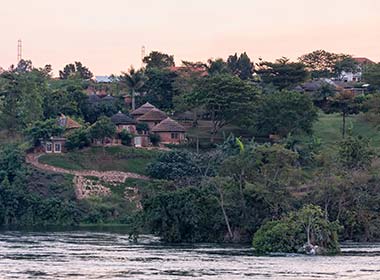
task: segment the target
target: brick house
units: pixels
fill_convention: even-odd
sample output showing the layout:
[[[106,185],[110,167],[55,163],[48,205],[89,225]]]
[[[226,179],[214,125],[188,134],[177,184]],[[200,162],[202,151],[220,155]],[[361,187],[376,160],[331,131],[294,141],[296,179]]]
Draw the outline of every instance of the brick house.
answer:
[[[163,144],[178,144],[184,141],[185,139],[185,128],[177,122],[172,119],[168,117],[152,128],[152,132],[160,137],[160,142]]]
[[[146,123],[148,125],[149,129],[150,130],[159,123],[167,118],[167,114],[162,111],[156,108],[154,108],[152,109],[143,115],[137,118],[137,121],[140,122]]]

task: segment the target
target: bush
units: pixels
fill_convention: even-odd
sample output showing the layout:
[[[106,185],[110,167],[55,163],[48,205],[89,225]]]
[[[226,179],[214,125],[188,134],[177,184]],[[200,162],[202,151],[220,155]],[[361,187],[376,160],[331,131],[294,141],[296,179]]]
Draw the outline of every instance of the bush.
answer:
[[[119,134],[119,138],[121,139],[121,143],[126,146],[131,146],[132,144],[133,135],[127,131],[126,130],[122,130]]]
[[[292,253],[297,252],[306,244],[309,245],[318,245],[325,253],[338,253],[340,250],[338,240],[338,232],[339,227],[336,223],[332,223],[324,219],[324,214],[319,206],[307,205],[296,212],[293,212],[280,220],[267,222],[255,233],[253,240],[253,246],[257,252],[261,253],[276,252]]]
[[[160,141],[160,136],[156,134],[150,134],[149,139],[150,137],[150,142],[151,142],[153,146],[158,146],[158,145]]]
[[[65,146],[68,150],[81,149],[85,147],[90,146],[91,143],[89,134],[87,129],[81,128],[76,130],[67,137],[66,141]]]
[[[253,240],[253,246],[255,250],[259,253],[276,252],[284,252],[288,253],[297,252],[298,248],[303,245],[302,241],[300,245],[299,239],[302,232],[299,227],[294,226],[294,224],[288,220],[280,220],[276,221],[270,221],[264,224],[255,234]],[[302,240],[305,239],[303,236]]]
[[[199,175],[199,171],[193,159],[193,153],[185,151],[173,150],[173,151],[162,153],[155,161],[148,165],[148,168],[147,168],[149,176],[159,179],[174,180],[179,180],[191,176],[195,176]]]

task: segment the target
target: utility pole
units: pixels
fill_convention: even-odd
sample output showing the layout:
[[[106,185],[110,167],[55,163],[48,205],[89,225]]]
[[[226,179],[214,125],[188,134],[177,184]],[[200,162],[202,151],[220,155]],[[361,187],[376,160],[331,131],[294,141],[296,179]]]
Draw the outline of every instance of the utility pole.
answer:
[[[19,63],[22,59],[22,40],[19,39],[18,41],[17,52],[17,63]]]

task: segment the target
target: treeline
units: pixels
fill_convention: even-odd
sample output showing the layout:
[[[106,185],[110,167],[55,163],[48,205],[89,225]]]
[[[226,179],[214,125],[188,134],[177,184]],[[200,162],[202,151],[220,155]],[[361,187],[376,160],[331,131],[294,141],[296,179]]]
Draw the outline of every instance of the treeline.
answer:
[[[183,150],[174,150],[163,154],[148,167],[150,176],[162,180],[161,187],[147,193],[142,197],[144,225],[149,225],[150,230],[169,242],[250,242],[257,231],[264,226],[258,233],[256,244],[262,244],[265,251],[295,251],[308,241],[315,245],[319,245],[336,252],[338,240],[370,241],[379,240],[379,218],[380,186],[378,164],[378,159],[366,140],[359,137],[348,136],[337,144],[338,153],[329,155],[321,153],[320,144],[310,139],[296,143],[288,139],[281,143],[272,145],[252,142],[244,144],[237,138],[231,136],[215,150],[200,154]],[[303,228],[306,221],[310,223],[308,236]]]

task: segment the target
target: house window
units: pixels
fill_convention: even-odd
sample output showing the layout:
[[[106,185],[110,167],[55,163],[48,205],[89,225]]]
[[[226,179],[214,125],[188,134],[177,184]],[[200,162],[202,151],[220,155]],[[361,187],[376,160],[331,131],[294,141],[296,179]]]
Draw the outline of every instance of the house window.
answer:
[[[179,137],[178,133],[171,133],[171,138],[174,139],[178,139]]]
[[[58,153],[62,152],[61,151],[61,144],[59,143],[55,143],[54,146],[54,151]]]
[[[47,153],[51,153],[52,151],[52,144],[50,143],[46,143],[46,151]]]

